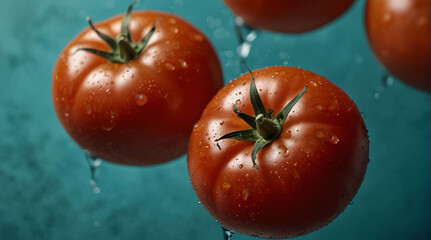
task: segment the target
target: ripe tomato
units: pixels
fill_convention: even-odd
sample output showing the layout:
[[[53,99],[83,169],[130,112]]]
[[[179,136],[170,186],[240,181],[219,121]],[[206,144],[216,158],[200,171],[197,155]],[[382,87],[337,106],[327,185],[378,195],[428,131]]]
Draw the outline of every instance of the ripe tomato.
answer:
[[[369,42],[375,55],[382,65],[388,69],[394,76],[414,87],[431,93],[431,28],[430,24],[431,0],[368,0],[366,5],[365,22]]]
[[[257,153],[254,167],[252,158],[255,147],[264,135],[250,127],[254,123],[249,119],[255,119],[256,126],[262,122],[260,117],[255,118],[250,115],[254,111],[257,100],[249,97],[251,74],[244,74],[221,89],[209,103],[194,128],[190,139],[188,153],[188,166],[192,184],[198,197],[203,205],[222,226],[241,233],[263,238],[290,238],[309,233],[328,224],[345,209],[355,195],[363,179],[368,161],[369,143],[366,128],[360,113],[352,100],[339,88],[321,76],[299,68],[281,66],[283,67],[270,67],[254,71],[255,83],[264,106],[271,108],[274,114],[280,112],[288,102],[308,84],[308,88],[301,98],[302,91],[289,105],[294,105],[280,129],[279,135],[269,135],[269,143]],[[248,119],[249,125],[235,114]],[[244,139],[249,141],[234,140],[226,138]],[[253,143],[253,137],[260,139]],[[235,104],[235,113],[231,108]]]
[[[223,0],[228,7],[232,10],[235,15],[241,17],[249,26],[260,29],[264,29],[277,32],[288,33],[300,33],[316,29],[332,21],[340,15],[352,4],[353,0],[310,0],[306,1],[302,0]]]
[[[207,103],[223,84],[221,66],[214,50],[206,37],[196,28],[185,20],[173,14],[157,11],[136,11],[131,14],[131,18],[125,17],[122,25],[123,15],[118,15],[95,24],[95,28],[114,39],[110,40],[115,49],[114,54],[95,52],[108,57],[111,61],[92,53],[90,49],[110,51],[110,46],[90,28],[86,28],[73,39],[62,51],[55,65],[52,76],[52,95],[55,111],[61,123],[71,137],[83,148],[89,151],[92,156],[113,162],[132,165],[148,165],[168,161],[185,153],[192,128]],[[130,20],[130,38],[135,43],[146,37],[150,39],[141,54],[135,54],[134,59],[127,59],[139,45],[131,43],[128,39],[128,20]],[[119,45],[129,41],[124,48]],[[127,53],[130,47],[133,51]]]

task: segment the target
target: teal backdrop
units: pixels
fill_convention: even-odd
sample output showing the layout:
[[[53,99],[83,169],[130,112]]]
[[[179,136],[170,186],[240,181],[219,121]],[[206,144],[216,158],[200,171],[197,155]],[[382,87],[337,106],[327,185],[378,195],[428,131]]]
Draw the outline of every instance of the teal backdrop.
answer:
[[[85,19],[88,14],[96,22],[125,11],[130,2],[115,0],[81,0],[67,1],[45,0],[1,0],[0,6],[0,240],[69,240],[80,239],[103,240],[141,240],[145,239],[187,240],[191,239],[222,240],[220,227],[199,203],[190,183],[185,156],[165,164],[148,167],[132,167],[103,162],[96,175],[102,192],[94,194],[89,184],[90,172],[82,151],[65,132],[57,119],[53,110],[50,90],[52,69],[61,49],[81,30],[87,26]],[[366,39],[363,22],[364,1],[357,0],[347,12],[329,25],[305,34],[295,35],[261,32],[253,44],[247,64],[253,69],[274,65],[298,66],[324,76],[344,90],[356,103],[365,119],[370,139],[370,160],[364,181],[351,205],[327,227],[298,239],[316,240],[431,239],[430,140],[430,96],[395,79],[384,86],[381,81],[385,71],[374,58]],[[225,83],[239,76],[242,71],[236,49],[238,44],[234,30],[233,15],[221,0],[142,0],[135,9],[154,9],[172,12],[184,17],[203,31],[214,45],[223,66]],[[256,239],[240,234],[234,234],[234,240]]]

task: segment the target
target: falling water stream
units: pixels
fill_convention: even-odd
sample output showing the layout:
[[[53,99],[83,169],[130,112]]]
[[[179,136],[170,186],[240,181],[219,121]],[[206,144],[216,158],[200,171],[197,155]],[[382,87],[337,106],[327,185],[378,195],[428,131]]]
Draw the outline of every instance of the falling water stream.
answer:
[[[240,59],[242,65],[245,65],[248,57],[250,53],[251,46],[254,40],[257,38],[259,31],[245,24],[244,20],[240,17],[235,17],[235,28],[239,44],[237,49]]]
[[[381,81],[380,83],[376,88],[375,95],[374,93],[374,98],[378,100],[379,99],[381,98],[383,93],[385,90],[393,85],[393,76],[388,73],[386,73],[381,77]]]
[[[226,240],[232,240],[233,235],[235,232],[224,227],[220,225],[223,233],[223,239]]]
[[[94,193],[97,194],[99,194],[100,193],[100,189],[96,181],[96,172],[99,166],[101,165],[102,161],[98,158],[92,156],[89,152],[85,150],[85,157],[90,168],[90,172],[91,174],[89,183],[92,188]]]

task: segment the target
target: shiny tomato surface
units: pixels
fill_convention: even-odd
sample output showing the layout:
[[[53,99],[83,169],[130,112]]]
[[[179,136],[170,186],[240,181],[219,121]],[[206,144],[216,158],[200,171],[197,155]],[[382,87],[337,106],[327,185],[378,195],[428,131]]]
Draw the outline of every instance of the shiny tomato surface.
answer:
[[[431,93],[431,27],[430,23],[431,15],[431,0],[368,0],[366,5],[365,22],[369,42],[375,55],[381,64],[391,73],[397,78],[414,87]]]
[[[308,84],[308,89],[293,108],[283,124],[280,136],[258,152],[256,162],[258,169],[254,168],[251,158],[253,142],[228,139],[216,142],[222,135],[250,127],[232,111],[232,105],[236,104],[239,110],[246,114],[254,115],[249,96],[251,78],[249,73],[244,74],[221,89],[206,107],[199,121],[195,124],[188,148],[188,167],[191,181],[196,193],[202,204],[220,224],[229,229],[245,234],[265,238],[290,238],[306,234],[325,226],[341,213],[352,200],[363,180],[369,157],[369,144],[366,127],[356,105],[342,90],[323,77],[299,68],[282,66],[265,68],[253,71],[258,92],[265,107],[273,110],[275,115]]]
[[[230,8],[235,15],[241,17],[250,26],[255,28],[285,33],[301,33],[316,29],[334,20],[345,11],[352,4],[353,0],[223,0],[226,5]]]
[[[146,36],[157,19],[156,29],[145,49],[138,58],[126,63],[113,63],[101,57],[85,51],[77,51],[78,48],[90,48],[109,51],[109,46],[88,27],[76,36],[62,51],[56,63],[52,76],[52,96],[55,110],[61,123],[71,137],[84,149],[88,150],[92,156],[113,162],[132,165],[148,165],[164,162],[175,158],[185,153],[192,126],[198,119],[202,111],[210,99],[223,84],[221,67],[215,52],[208,40],[201,32],[185,20],[173,14],[156,11],[137,11],[131,13],[130,32],[133,41],[137,42]],[[120,34],[123,15],[119,15],[95,24],[99,31],[115,39]]]

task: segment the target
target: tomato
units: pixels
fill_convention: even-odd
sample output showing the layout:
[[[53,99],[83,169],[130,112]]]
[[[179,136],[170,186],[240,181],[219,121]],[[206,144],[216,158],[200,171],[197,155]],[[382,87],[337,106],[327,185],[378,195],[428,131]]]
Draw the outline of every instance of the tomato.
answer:
[[[55,111],[59,120],[70,136],[84,149],[88,150],[92,156],[116,163],[132,165],[147,165],[165,162],[185,153],[192,127],[211,98],[223,84],[221,67],[217,55],[207,38],[196,28],[185,20],[176,15],[158,11],[136,11],[130,14],[131,6],[125,15],[118,15],[95,24],[95,28],[110,37],[115,50],[112,55],[110,47],[93,29],[87,28],[77,35],[62,51],[55,65],[52,75],[52,96]],[[140,53],[134,52],[139,46],[145,46]],[[130,41],[128,37],[128,20],[130,20]],[[137,44],[142,38],[146,44]]]
[[[306,1],[302,0],[223,0],[228,7],[232,10],[235,15],[241,17],[250,27],[284,33],[301,33],[316,29],[332,21],[344,12],[352,4],[353,0],[310,0]]]
[[[366,4],[365,23],[369,42],[374,53],[381,64],[397,78],[416,88],[431,92],[431,27],[430,23],[431,1],[427,0],[368,0]]]
[[[251,74],[244,74],[221,89],[209,103],[194,128],[190,139],[188,153],[188,168],[191,182],[198,197],[202,204],[221,225],[236,232],[263,238],[290,238],[306,234],[325,226],[344,210],[355,195],[363,179],[368,162],[369,144],[366,128],[360,113],[353,101],[338,87],[319,75],[299,68],[281,66],[264,68],[253,72],[256,88],[260,98],[252,97]],[[282,109],[287,118],[279,124],[278,134],[262,134],[261,122],[273,123],[272,114],[277,119]],[[259,101],[263,103],[261,107],[255,107]],[[286,106],[292,109],[285,113]],[[271,129],[268,124],[263,129]],[[252,116],[253,110],[258,117]],[[263,141],[268,143],[259,145]],[[308,85],[307,91],[303,90]]]

